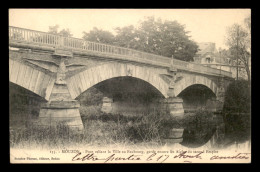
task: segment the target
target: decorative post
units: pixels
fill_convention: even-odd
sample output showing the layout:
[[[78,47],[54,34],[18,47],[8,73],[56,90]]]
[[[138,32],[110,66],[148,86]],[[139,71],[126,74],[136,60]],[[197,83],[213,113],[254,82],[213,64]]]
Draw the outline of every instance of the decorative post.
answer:
[[[67,84],[65,79],[66,77],[66,67],[65,62],[67,61],[68,57],[68,51],[62,52],[61,49],[57,49],[54,54],[55,55],[60,59],[59,67],[57,73],[55,82],[48,102],[43,104],[41,107],[39,116],[38,125],[44,127],[54,127],[54,128],[61,124],[66,126],[74,133],[81,133],[83,130],[83,125],[79,111],[79,109],[80,105],[78,101],[72,99],[70,94],[68,90]]]
[[[62,48],[64,47],[64,37],[61,35],[59,35],[59,41],[60,39],[59,43],[59,47]]]

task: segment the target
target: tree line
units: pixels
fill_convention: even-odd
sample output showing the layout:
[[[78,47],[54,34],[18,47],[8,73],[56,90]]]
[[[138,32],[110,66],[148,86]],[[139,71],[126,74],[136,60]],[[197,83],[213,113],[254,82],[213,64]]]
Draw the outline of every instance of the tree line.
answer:
[[[180,24],[176,21],[162,20],[160,18],[156,19],[153,17],[148,17],[139,23],[139,27],[135,27],[131,25],[123,27],[119,27],[115,28],[116,35],[110,32],[105,30],[99,29],[95,27],[88,32],[83,32],[83,40],[89,41],[103,43],[137,50],[155,54],[167,57],[171,57],[182,60],[187,61],[193,61],[194,56],[198,50],[198,46],[195,42],[190,39],[189,32],[185,30],[185,26]],[[58,25],[54,26],[49,26],[49,33],[60,34],[64,36],[72,36],[69,29],[64,29],[58,32]]]

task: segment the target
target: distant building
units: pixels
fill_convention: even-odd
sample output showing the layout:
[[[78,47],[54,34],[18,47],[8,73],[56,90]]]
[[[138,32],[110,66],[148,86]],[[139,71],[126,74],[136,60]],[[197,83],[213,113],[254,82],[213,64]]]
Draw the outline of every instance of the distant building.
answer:
[[[204,42],[202,43],[198,43],[199,49],[194,58],[194,62],[200,64],[204,64],[202,65],[206,66],[219,69],[226,71],[232,72],[232,75],[235,79],[237,70],[236,67],[236,60],[233,60],[217,51],[215,44],[216,43],[208,42]],[[239,77],[241,77],[247,79],[245,73],[244,67],[242,66],[240,66],[241,61],[239,59]]]

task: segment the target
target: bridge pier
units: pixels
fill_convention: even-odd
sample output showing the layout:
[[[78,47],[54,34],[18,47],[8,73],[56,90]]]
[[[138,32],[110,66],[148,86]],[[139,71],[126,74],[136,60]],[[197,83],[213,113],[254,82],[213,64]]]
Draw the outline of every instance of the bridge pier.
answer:
[[[216,112],[222,112],[224,104],[224,100],[223,102],[222,97],[221,99],[217,98],[216,101]]]
[[[220,88],[217,93],[216,98],[216,110],[217,112],[221,112],[223,109],[225,98],[225,90],[222,88]]]
[[[39,115],[39,117],[37,125],[40,127],[56,127],[60,125],[64,125],[70,129],[70,131],[79,133],[79,132],[83,131],[83,125],[79,111],[80,106],[79,102],[74,100],[69,100],[71,101],[50,101],[46,103],[42,104]]]
[[[184,128],[172,128],[169,133],[169,134],[168,138],[164,139],[165,142],[167,142],[167,144],[172,144],[179,143],[183,141],[183,136]]]
[[[57,127],[60,125],[62,125],[69,128],[69,131],[72,131],[72,133],[79,133],[83,132],[84,127],[82,121],[79,110],[80,105],[78,101],[72,99],[68,89],[66,79],[65,81],[66,73],[66,67],[65,62],[67,59],[67,57],[60,56],[60,62],[56,77],[56,80],[53,87],[50,95],[49,102],[42,104],[39,115],[38,123],[37,125],[41,127]]]
[[[174,126],[169,132],[168,134],[168,138],[163,139],[165,140],[167,144],[172,144],[179,143],[183,141],[183,133],[184,129],[181,123],[184,116],[183,102],[182,98],[176,97],[170,97],[161,101],[162,110],[167,112],[176,120],[179,125],[178,126]]]
[[[113,99],[112,98],[104,97],[102,100],[103,104],[102,105],[101,111],[107,113],[111,113],[113,108],[112,107]]]
[[[167,110],[165,111],[169,112],[172,117],[183,118],[184,115],[183,102],[182,98],[176,97],[170,97],[165,99],[160,102],[162,106],[162,110]]]
[[[216,110],[217,112],[221,112],[223,109],[225,98],[225,88],[224,84],[225,85],[223,77],[219,79],[219,85],[216,95]]]

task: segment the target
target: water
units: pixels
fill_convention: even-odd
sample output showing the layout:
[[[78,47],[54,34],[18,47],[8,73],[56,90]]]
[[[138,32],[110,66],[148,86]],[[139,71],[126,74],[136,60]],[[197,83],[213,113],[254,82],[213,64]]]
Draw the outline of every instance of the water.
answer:
[[[251,142],[251,131],[250,118],[250,114],[235,114],[229,113],[227,114],[210,114],[208,118],[201,117],[197,116],[184,123],[183,140],[180,144],[186,147],[191,148],[197,148],[207,144],[212,148],[220,149],[222,148],[226,148],[233,145],[243,144]]]

